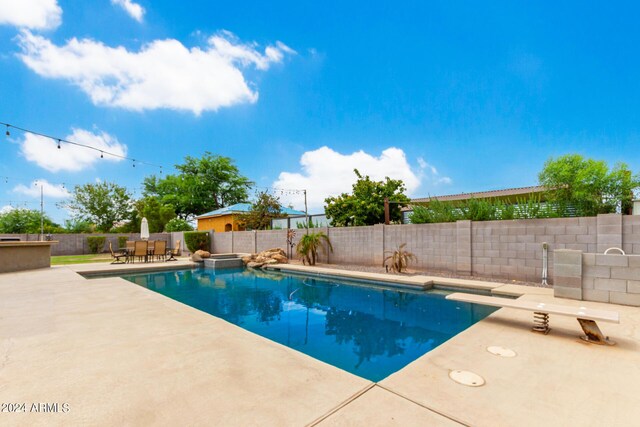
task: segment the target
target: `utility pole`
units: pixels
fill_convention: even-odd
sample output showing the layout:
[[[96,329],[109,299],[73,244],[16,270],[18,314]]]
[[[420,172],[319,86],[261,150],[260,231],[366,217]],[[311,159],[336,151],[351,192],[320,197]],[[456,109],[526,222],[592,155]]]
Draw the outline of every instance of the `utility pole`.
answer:
[[[390,198],[386,197],[384,199],[384,209],[385,225],[389,225],[390,223],[390,216],[389,199]]]
[[[305,225],[306,233],[308,236],[309,232],[309,222],[307,204],[307,189],[303,190],[304,197],[305,213]]]
[[[42,184],[40,184],[41,192],[41,216],[40,220],[41,224],[40,223],[41,227],[40,241],[43,241],[44,239],[44,229],[43,225],[44,211],[43,206],[44,208],[43,199],[43,188]]]

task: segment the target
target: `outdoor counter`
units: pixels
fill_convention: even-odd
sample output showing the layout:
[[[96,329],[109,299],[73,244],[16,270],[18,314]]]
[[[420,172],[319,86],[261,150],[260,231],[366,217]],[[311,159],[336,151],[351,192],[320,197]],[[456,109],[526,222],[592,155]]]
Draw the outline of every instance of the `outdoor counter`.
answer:
[[[19,271],[50,267],[51,251],[51,245],[59,243],[56,241],[14,241],[10,242],[0,242],[0,273],[12,272]]]

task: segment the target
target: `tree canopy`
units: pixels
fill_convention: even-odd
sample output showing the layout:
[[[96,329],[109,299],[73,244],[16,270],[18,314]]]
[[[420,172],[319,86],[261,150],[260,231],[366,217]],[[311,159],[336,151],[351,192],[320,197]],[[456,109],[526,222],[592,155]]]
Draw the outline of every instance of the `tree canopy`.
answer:
[[[138,200],[134,204],[136,210],[134,230],[139,230],[142,218],[147,218],[150,233],[154,233],[163,232],[167,223],[172,219],[176,217],[175,211],[172,205],[168,204],[162,204],[159,198],[155,196],[148,196]]]
[[[145,196],[157,196],[162,204],[172,206],[179,217],[185,219],[191,219],[195,216],[230,205],[248,200],[248,190],[253,183],[241,174],[231,158],[215,155],[207,151],[201,158],[186,156],[183,164],[175,165],[180,174],[160,178],[154,175],[145,178],[143,183]]]
[[[271,195],[266,192],[259,192],[256,197],[256,199],[251,205],[249,212],[240,216],[239,221],[247,230],[262,230],[270,228],[272,219],[281,218],[286,216],[281,211],[281,205],[278,197]]]
[[[327,218],[331,220],[333,226],[343,226],[372,225],[384,222],[384,199],[389,197],[390,205],[390,221],[400,221],[402,217],[401,207],[409,203],[410,199],[404,194],[405,190],[404,183],[400,180],[396,180],[385,177],[385,181],[372,181],[369,176],[362,176],[358,170],[353,169],[358,179],[352,186],[352,194],[344,193],[337,197],[330,197],[325,200],[325,211]]]
[[[0,214],[0,233],[9,234],[38,234],[41,230],[41,215],[40,211],[20,208],[16,208]],[[56,224],[49,218],[45,214],[43,218],[44,229],[44,233],[57,233],[65,231],[60,226]]]
[[[70,199],[59,205],[70,210],[74,218],[90,222],[96,226],[96,230],[102,232],[109,232],[117,223],[131,218],[132,202],[130,193],[124,188],[114,183],[106,182],[92,184],[90,183],[79,186],[75,186]]]
[[[601,160],[587,159],[577,154],[569,154],[555,158],[551,158],[546,161],[538,177],[540,184],[548,189],[547,199],[551,202],[556,203],[561,210],[570,207],[576,208],[576,214],[580,216],[592,216],[601,213],[626,212],[630,209],[633,198],[633,192],[640,187],[640,177],[634,175],[625,163],[617,163],[611,170],[606,162]]]

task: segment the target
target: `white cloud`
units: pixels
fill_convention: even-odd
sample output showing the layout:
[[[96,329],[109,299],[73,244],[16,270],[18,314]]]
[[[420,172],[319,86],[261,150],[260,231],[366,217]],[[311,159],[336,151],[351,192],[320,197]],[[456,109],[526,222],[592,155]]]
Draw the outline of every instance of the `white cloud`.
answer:
[[[61,21],[62,10],[56,0],[0,0],[0,25],[10,25],[18,27],[42,30],[47,29],[53,29],[59,26]]]
[[[241,103],[256,103],[258,94],[245,79],[241,69],[252,65],[259,70],[267,70],[271,64],[281,62],[285,54],[295,53],[290,48],[279,42],[266,48],[262,54],[255,44],[243,44],[231,33],[223,32],[209,38],[205,48],[196,47],[188,48],[175,39],[157,40],[143,46],[138,52],[130,51],[121,46],[113,48],[89,39],[71,39],[63,46],[56,46],[48,39],[23,30],[17,39],[23,52],[19,56],[26,65],[38,74],[44,77],[66,80],[77,86],[89,96],[95,105],[118,107],[137,111],[162,108],[191,111],[198,116],[203,111],[219,109]]]
[[[71,145],[63,142],[58,150],[56,141],[49,138],[31,134],[26,134],[21,144],[21,151],[26,159],[51,172],[66,171],[80,171],[89,167],[98,161],[121,161],[122,159],[105,154],[104,158],[100,158],[100,152],[83,147]],[[126,156],[127,152],[126,145],[119,143],[116,138],[104,132],[96,133],[81,129],[73,129],[72,133],[62,139],[94,147],[98,150],[115,154],[121,156]]]
[[[40,197],[41,193],[41,186],[44,197],[57,198],[64,198],[69,197],[70,194],[63,184],[50,184],[47,180],[41,179],[32,182],[28,187],[22,184],[17,185],[13,190],[14,192],[33,197]]]
[[[130,0],[111,0],[111,3],[120,7],[124,9],[126,13],[138,22],[142,22],[145,13],[145,9],[140,5]]]
[[[309,211],[316,212],[323,210],[325,197],[336,196],[342,193],[351,193],[352,185],[357,179],[353,169],[358,169],[362,175],[368,175],[374,180],[384,180],[387,176],[393,179],[399,179],[403,181],[406,187],[408,195],[413,195],[420,186],[423,179],[428,181],[437,176],[437,171],[422,159],[418,159],[419,167],[414,170],[410,165],[403,150],[395,147],[387,148],[377,157],[361,150],[350,154],[341,154],[326,146],[316,150],[305,152],[300,159],[301,172],[281,172],[278,178],[273,184],[273,188],[290,189],[307,189]],[[303,195],[279,195],[282,203],[286,205],[291,203],[300,210],[304,207]]]
[[[445,184],[447,185],[452,183],[451,178],[446,176],[441,176],[436,168],[428,163],[420,156],[417,160],[421,170],[420,175],[420,179],[423,180],[423,179],[434,185]]]
[[[0,208],[0,214],[4,214],[9,212],[14,209],[14,207],[10,205],[5,205],[1,207]]]

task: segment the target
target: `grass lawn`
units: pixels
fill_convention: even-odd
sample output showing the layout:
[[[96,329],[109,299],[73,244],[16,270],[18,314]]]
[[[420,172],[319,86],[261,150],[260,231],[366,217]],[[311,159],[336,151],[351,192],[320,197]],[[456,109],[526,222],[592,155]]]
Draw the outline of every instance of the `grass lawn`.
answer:
[[[87,263],[104,262],[108,262],[112,260],[110,254],[89,254],[85,255],[80,255],[58,256],[51,256],[51,265],[57,265],[78,264]]]

